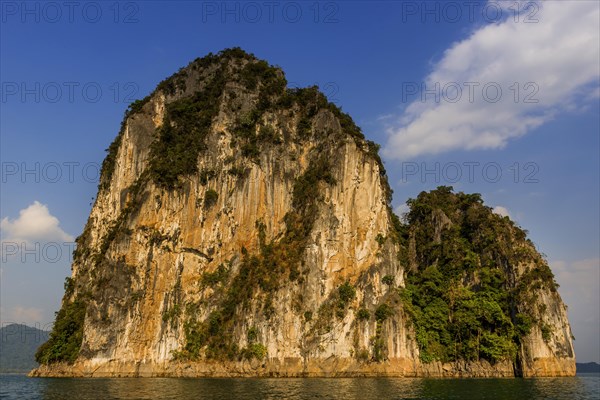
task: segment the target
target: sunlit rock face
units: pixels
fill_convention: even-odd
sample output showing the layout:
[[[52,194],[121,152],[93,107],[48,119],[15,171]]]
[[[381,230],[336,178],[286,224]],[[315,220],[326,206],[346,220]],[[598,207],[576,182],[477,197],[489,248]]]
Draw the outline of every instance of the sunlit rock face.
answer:
[[[410,226],[400,222],[390,209],[391,191],[375,144],[366,140],[356,125],[314,88],[289,90],[282,71],[235,48],[196,60],[163,83],[148,97],[131,105],[103,166],[99,192],[76,251],[55,333],[59,337],[61,321],[73,322],[65,340],[73,346],[67,351],[57,338],[38,353],[43,365],[31,374],[49,376],[554,376],[575,374],[574,355],[565,307],[556,291],[542,285],[529,314],[541,321],[518,341],[514,357],[504,360],[423,360],[414,322],[407,311],[402,296],[407,274],[421,271]],[[518,285],[520,276],[536,264],[524,260],[504,267],[512,271],[504,289],[508,292]],[[439,231],[437,240],[444,241],[442,231],[453,226],[452,218],[440,214],[430,222]]]

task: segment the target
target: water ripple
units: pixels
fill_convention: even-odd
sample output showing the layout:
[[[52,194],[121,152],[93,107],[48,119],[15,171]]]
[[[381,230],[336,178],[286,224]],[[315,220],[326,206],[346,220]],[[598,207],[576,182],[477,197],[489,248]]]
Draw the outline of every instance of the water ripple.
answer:
[[[114,379],[28,378],[23,375],[0,375],[0,399],[32,399],[53,400],[76,399],[80,400],[103,399],[133,399],[137,400],[152,399],[209,399],[214,400],[245,399],[290,400],[320,399],[367,400],[410,399],[485,399],[503,400],[522,399],[531,400],[535,399],[574,400],[600,399],[600,374],[582,374],[571,378],[503,379],[435,379],[399,378],[285,379],[226,379],[120,378]]]

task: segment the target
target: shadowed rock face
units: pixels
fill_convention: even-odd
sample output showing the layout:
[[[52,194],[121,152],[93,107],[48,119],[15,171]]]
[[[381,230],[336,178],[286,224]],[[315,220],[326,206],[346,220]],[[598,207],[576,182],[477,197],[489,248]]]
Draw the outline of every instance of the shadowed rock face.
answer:
[[[282,71],[235,48],[196,60],[160,85],[150,96],[129,106],[120,132],[104,162],[98,196],[78,245],[52,339],[37,352],[42,365],[32,375],[57,376],[509,376],[574,375],[575,362],[565,307],[550,281],[539,280],[536,299],[514,298],[507,325],[517,313],[530,315],[534,322],[527,333],[512,341],[515,352],[505,360],[461,359],[453,355],[423,360],[424,342],[417,334],[424,325],[414,314],[416,307],[403,295],[406,281],[421,275],[432,261],[423,255],[429,251],[416,234],[429,225],[433,230],[432,242],[444,243],[444,232],[464,222],[443,208],[406,226],[390,210],[391,191],[375,144],[366,140],[349,117],[327,101],[316,88],[288,90]],[[526,247],[529,256],[498,260],[504,278],[502,289],[511,294],[529,272],[544,262],[528,241],[512,237],[509,225],[506,248]],[[477,292],[477,268],[467,272],[461,285]],[[523,283],[533,288],[538,278]],[[485,214],[491,211],[478,203]]]

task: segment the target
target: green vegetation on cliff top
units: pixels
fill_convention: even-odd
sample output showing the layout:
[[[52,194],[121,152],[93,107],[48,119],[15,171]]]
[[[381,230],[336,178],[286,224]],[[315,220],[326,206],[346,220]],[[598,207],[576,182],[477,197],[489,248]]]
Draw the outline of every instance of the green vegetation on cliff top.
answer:
[[[452,193],[452,187],[440,187],[428,193],[422,192],[417,198],[408,200],[410,210],[406,217],[407,223],[399,233],[405,242],[414,241],[416,252],[413,256],[415,265],[407,267],[405,288],[399,290],[404,307],[414,324],[421,357],[424,362],[486,359],[491,362],[515,358],[522,338],[529,333],[533,323],[541,324],[535,317],[535,312],[528,306],[535,299],[536,290],[543,287],[555,292],[557,286],[548,265],[535,251],[532,243],[526,239],[526,233],[507,218],[494,214],[490,208],[485,207],[479,194]],[[521,276],[516,276],[516,266],[521,263],[533,265]],[[518,283],[510,286],[509,281],[516,279]]]
[[[406,287],[396,290],[404,310],[412,322],[423,362],[487,359],[492,362],[515,358],[522,339],[538,323],[547,341],[553,333],[538,320],[528,305],[535,299],[537,289],[557,290],[551,271],[526,238],[526,233],[509,220],[492,213],[478,194],[453,193],[451,187],[441,187],[407,202],[410,209],[403,224],[393,215],[394,229],[392,233],[400,247],[399,259],[406,271]],[[282,144],[274,133],[259,122],[266,111],[299,109],[298,130],[306,138],[312,134],[312,121],[320,110],[329,110],[339,121],[344,135],[354,138],[359,147],[379,163],[381,173],[386,174],[377,152],[380,146],[366,140],[350,117],[328,101],[315,87],[304,89],[285,89],[286,82],[281,71],[236,48],[195,60],[191,68],[213,68],[213,72],[199,91],[167,103],[164,121],[151,148],[149,168],[131,189],[134,201],[144,180],[151,179],[166,191],[181,188],[181,177],[198,173],[198,155],[207,148],[206,139],[219,110],[227,81],[233,77],[249,91],[258,91],[258,100],[250,112],[238,121],[233,130],[242,155],[256,162],[260,156],[261,146]],[[232,276],[226,266],[202,278],[202,285],[214,285],[221,296],[216,308],[205,320],[197,319],[199,305],[187,304],[185,325],[186,343],[183,349],[175,354],[178,358],[197,359],[203,356],[220,359],[263,358],[267,351],[254,338],[244,350],[239,348],[232,335],[232,328],[245,322],[239,314],[258,293],[262,298],[262,312],[269,318],[273,310],[273,294],[285,280],[302,281],[301,261],[306,242],[317,214],[316,207],[325,185],[335,185],[329,157],[332,147],[318,147],[319,154],[313,156],[307,169],[296,179],[293,189],[292,210],[285,215],[286,232],[283,238],[267,243],[264,236],[264,223],[256,221],[261,241],[259,254],[244,253],[238,274]],[[74,362],[81,346],[86,308],[83,300],[64,301],[49,339],[38,351],[35,359],[44,364],[60,361]],[[382,324],[395,312],[386,304],[381,304],[374,313],[378,328],[372,344],[376,362],[385,358]],[[103,164],[99,191],[108,190],[124,131],[122,127]],[[184,92],[187,70],[183,69],[159,85],[156,90],[170,96]],[[339,308],[333,315],[343,316],[349,301],[354,297],[355,287],[345,282],[336,294]],[[102,242],[102,248],[105,252],[136,204],[129,204]],[[126,112],[123,127],[132,115],[142,112],[148,98],[133,103]],[[218,201],[218,193],[210,189],[203,205],[208,209]],[[358,313],[358,320],[368,320],[372,314],[362,307]],[[520,277],[515,274],[516,264],[531,265]],[[386,180],[382,181],[389,204],[392,195]],[[394,282],[393,277],[385,276],[382,282],[391,288]],[[414,244],[415,254],[409,254],[410,242]],[[305,312],[305,319],[310,322],[313,313]],[[378,236],[377,241],[381,247],[386,239]],[[99,263],[104,255],[99,253],[96,258]],[[78,248],[78,254],[88,254]],[[244,61],[231,63],[232,59]]]
[[[360,129],[352,120],[350,116],[328,100],[316,87],[286,89],[287,82],[281,70],[238,48],[232,48],[194,60],[190,65],[160,83],[153,94],[131,104],[126,111],[119,134],[109,147],[102,168],[99,190],[107,190],[113,175],[118,152],[128,119],[143,111],[144,106],[157,91],[169,96],[180,96],[167,103],[164,121],[151,148],[149,174],[155,183],[167,189],[173,189],[181,186],[180,178],[197,173],[197,162],[199,154],[207,148],[206,139],[224,100],[231,102],[237,91],[259,94],[257,100],[250,111],[238,119],[237,126],[231,127],[242,156],[257,161],[263,145],[280,145],[284,143],[273,133],[271,126],[260,126],[263,113],[296,108],[299,113],[298,131],[300,140],[310,137],[313,118],[322,110],[328,110],[339,120],[343,134],[354,138],[361,149],[365,150],[379,165],[381,174],[385,175],[385,169],[378,153],[379,146],[373,142],[366,140]],[[200,89],[192,94],[184,93],[187,88],[185,83],[191,70],[202,70],[213,71],[204,78]],[[226,97],[225,89],[228,83],[238,85],[236,91],[229,91]],[[385,181],[387,199],[391,201],[391,190]]]

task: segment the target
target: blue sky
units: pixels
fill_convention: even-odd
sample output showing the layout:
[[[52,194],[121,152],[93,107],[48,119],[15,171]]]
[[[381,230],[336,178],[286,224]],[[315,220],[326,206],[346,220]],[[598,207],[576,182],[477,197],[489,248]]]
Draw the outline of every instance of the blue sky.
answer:
[[[151,92],[157,83],[197,57],[236,45],[283,68],[289,82],[299,86],[318,84],[327,95],[354,118],[368,138],[380,143],[394,194],[394,206],[400,213],[406,199],[445,183],[465,192],[479,192],[497,212],[507,213],[527,230],[554,270],[573,326],[577,356],[580,361],[600,361],[599,337],[600,269],[600,142],[598,1],[556,2],[479,2],[471,7],[465,2],[351,2],[277,1],[273,2],[83,1],[70,8],[62,2],[1,2],[0,7],[0,118],[2,175],[0,201],[2,225],[1,320],[48,325],[59,306],[64,278],[69,274],[70,241],[82,232],[96,192],[98,167],[118,130],[126,104]]]

